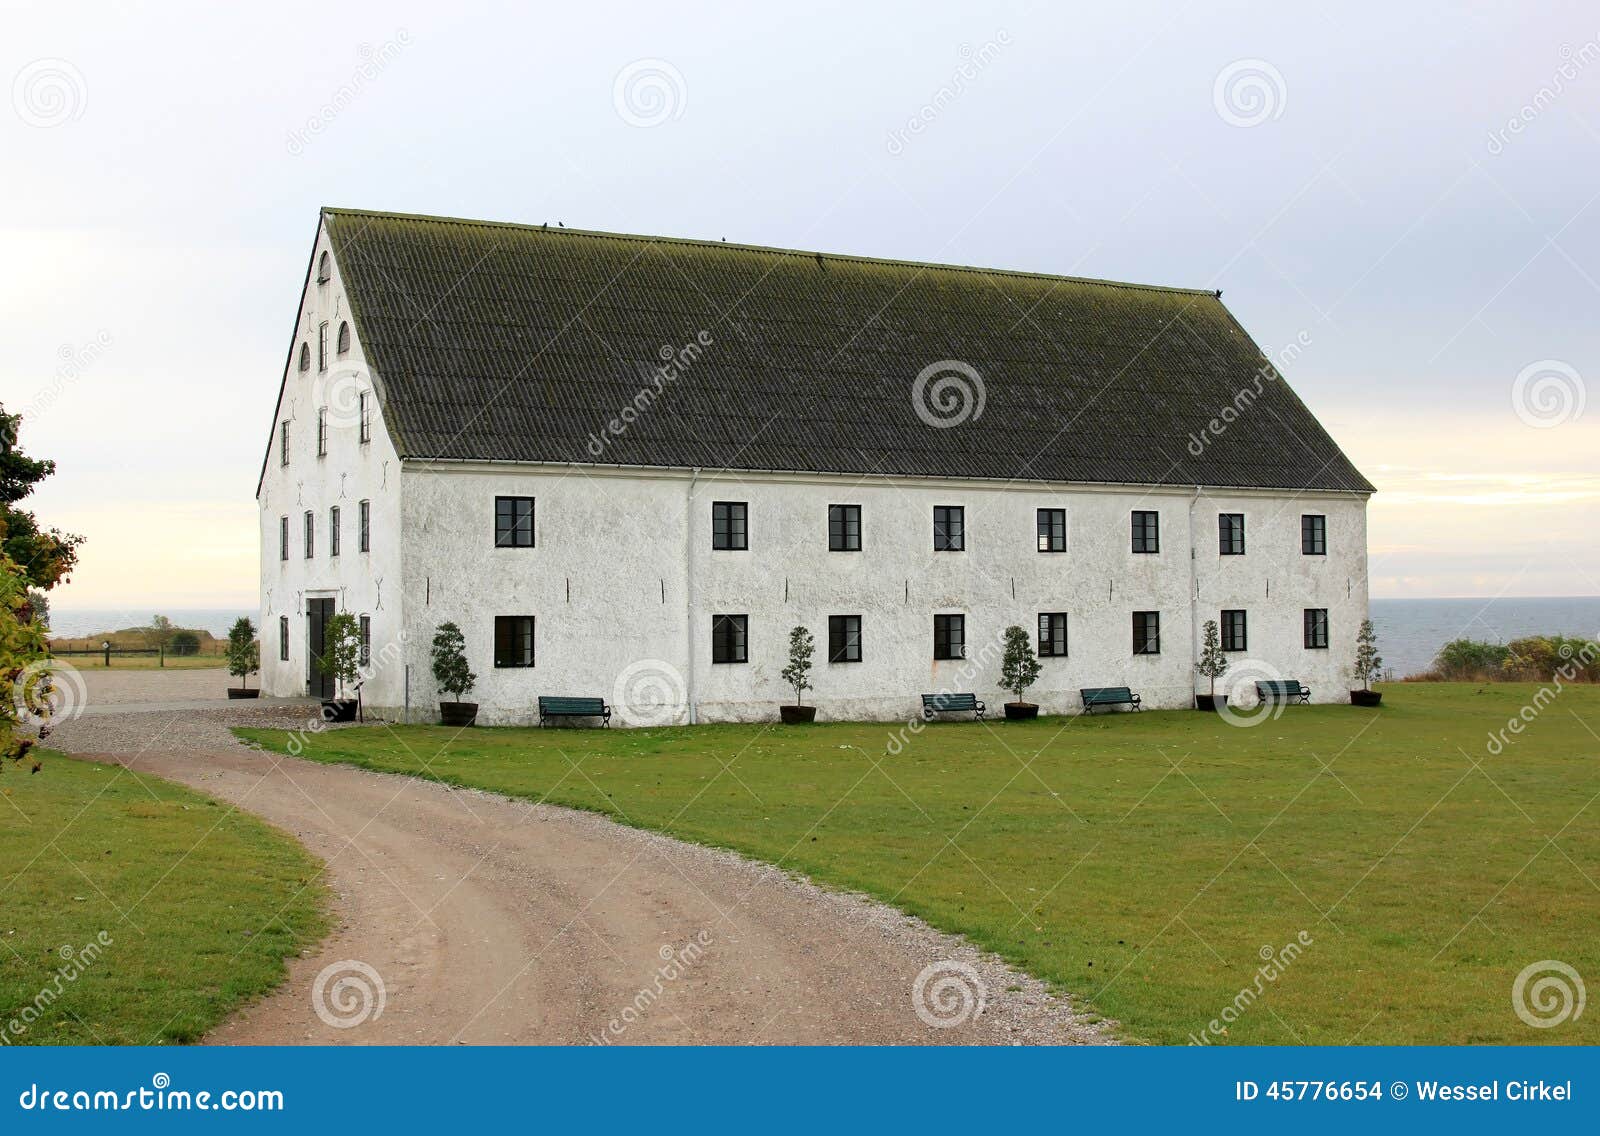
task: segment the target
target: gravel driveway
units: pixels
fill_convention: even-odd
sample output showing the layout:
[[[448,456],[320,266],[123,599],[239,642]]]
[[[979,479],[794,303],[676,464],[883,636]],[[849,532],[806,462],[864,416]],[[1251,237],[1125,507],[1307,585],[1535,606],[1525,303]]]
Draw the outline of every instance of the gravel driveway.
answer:
[[[299,726],[315,708],[307,704],[216,700],[227,680],[218,672],[90,672],[85,673],[90,712],[57,727],[50,745],[177,781],[254,813],[294,835],[326,862],[337,926],[315,953],[291,961],[289,982],[215,1031],[208,1040],[226,1044],[586,1044],[935,1044],[1104,1043],[1112,1038],[1034,980],[890,907],[824,889],[737,856],[630,829],[595,815],[259,752],[233,740],[228,724]]]

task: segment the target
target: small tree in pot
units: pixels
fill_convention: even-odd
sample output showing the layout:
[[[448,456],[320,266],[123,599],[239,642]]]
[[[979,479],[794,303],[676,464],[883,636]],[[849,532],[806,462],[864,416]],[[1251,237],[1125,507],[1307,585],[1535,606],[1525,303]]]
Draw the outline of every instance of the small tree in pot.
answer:
[[[1371,690],[1369,684],[1381,674],[1383,661],[1377,650],[1377,642],[1375,630],[1371,619],[1362,620],[1357,637],[1357,650],[1353,669],[1355,677],[1362,682],[1362,689],[1349,692],[1352,704],[1360,706],[1374,707],[1380,705],[1382,694]]]
[[[457,701],[440,701],[441,722],[448,726],[469,726],[474,723],[478,707],[476,703],[460,701],[460,697],[474,689],[476,675],[470,670],[465,654],[465,641],[462,632],[454,622],[445,622],[437,628],[432,644],[432,671],[436,684],[441,692],[455,695]]]
[[[1219,627],[1217,621],[1208,619],[1203,626],[1203,646],[1195,668],[1201,676],[1209,679],[1209,694],[1196,694],[1196,708],[1202,710],[1214,710],[1218,708],[1215,690],[1216,680],[1226,672],[1229,664],[1225,654],[1220,647]],[[1226,707],[1227,697],[1224,693],[1221,704]]]
[[[228,697],[232,699],[255,698],[259,696],[259,689],[248,687],[248,676],[260,672],[260,652],[253,625],[249,617],[240,617],[230,629],[227,646],[228,673],[240,680],[240,687],[228,687]]]
[[[807,723],[815,721],[816,707],[802,705],[803,691],[813,688],[809,680],[812,669],[815,647],[813,634],[803,626],[796,626],[791,631],[789,639],[789,662],[781,673],[782,679],[796,691],[796,703],[792,706],[786,704],[780,707],[780,720],[786,724]]]
[[[361,642],[358,620],[349,611],[341,611],[328,618],[324,626],[323,652],[317,661],[319,671],[337,683],[337,698],[323,701],[324,715],[327,721],[344,722],[355,720],[359,703],[359,688],[355,699],[346,697],[346,688],[360,679]]]
[[[1005,714],[1008,719],[1031,719],[1037,717],[1038,705],[1022,701],[1026,690],[1036,682],[1041,672],[1041,666],[1036,657],[1029,634],[1022,626],[1012,625],[1006,629],[1001,681],[1002,688],[1013,693],[1015,700],[1005,704]]]

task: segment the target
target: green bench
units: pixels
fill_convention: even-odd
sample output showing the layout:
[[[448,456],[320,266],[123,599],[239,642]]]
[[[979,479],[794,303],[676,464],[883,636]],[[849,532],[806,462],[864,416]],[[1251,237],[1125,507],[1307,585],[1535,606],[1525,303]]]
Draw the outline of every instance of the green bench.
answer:
[[[1126,705],[1137,711],[1142,709],[1140,696],[1126,687],[1103,687],[1099,688],[1079,688],[1085,713],[1092,713],[1096,707]]]
[[[1283,701],[1309,705],[1310,691],[1298,680],[1263,680],[1254,682],[1258,697],[1264,702]]]
[[[565,717],[600,717],[604,726],[608,726],[612,711],[601,698],[553,697],[540,696],[538,702],[540,724],[542,728],[549,719]]]
[[[985,704],[970,693],[946,693],[922,694],[922,712],[924,720],[931,720],[935,713],[973,712],[977,720],[982,720],[986,709]]]

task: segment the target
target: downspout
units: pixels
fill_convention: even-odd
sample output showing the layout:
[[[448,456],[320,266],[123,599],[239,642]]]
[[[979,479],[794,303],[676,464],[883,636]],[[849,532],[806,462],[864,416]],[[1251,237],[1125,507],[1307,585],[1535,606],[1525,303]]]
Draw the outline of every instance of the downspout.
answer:
[[[1197,565],[1197,544],[1195,530],[1195,509],[1201,494],[1201,487],[1196,484],[1189,508],[1189,539],[1190,545],[1189,568],[1189,595],[1191,619],[1190,685],[1191,705],[1197,684],[1196,671],[1199,655],[1199,619]]]
[[[693,726],[697,721],[695,686],[696,671],[694,642],[695,638],[694,620],[695,602],[693,564],[693,530],[692,509],[700,467],[693,467],[689,481],[684,518],[685,536],[685,624],[687,673],[685,677],[688,723]]]

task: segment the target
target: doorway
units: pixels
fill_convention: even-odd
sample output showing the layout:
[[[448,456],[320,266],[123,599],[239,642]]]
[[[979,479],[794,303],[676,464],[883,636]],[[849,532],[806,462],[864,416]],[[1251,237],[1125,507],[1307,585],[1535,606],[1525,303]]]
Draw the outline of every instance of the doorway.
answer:
[[[334,697],[335,689],[333,677],[322,673],[318,665],[324,650],[327,621],[334,615],[334,598],[307,598],[307,654],[308,666],[307,681],[308,695],[329,700]]]

